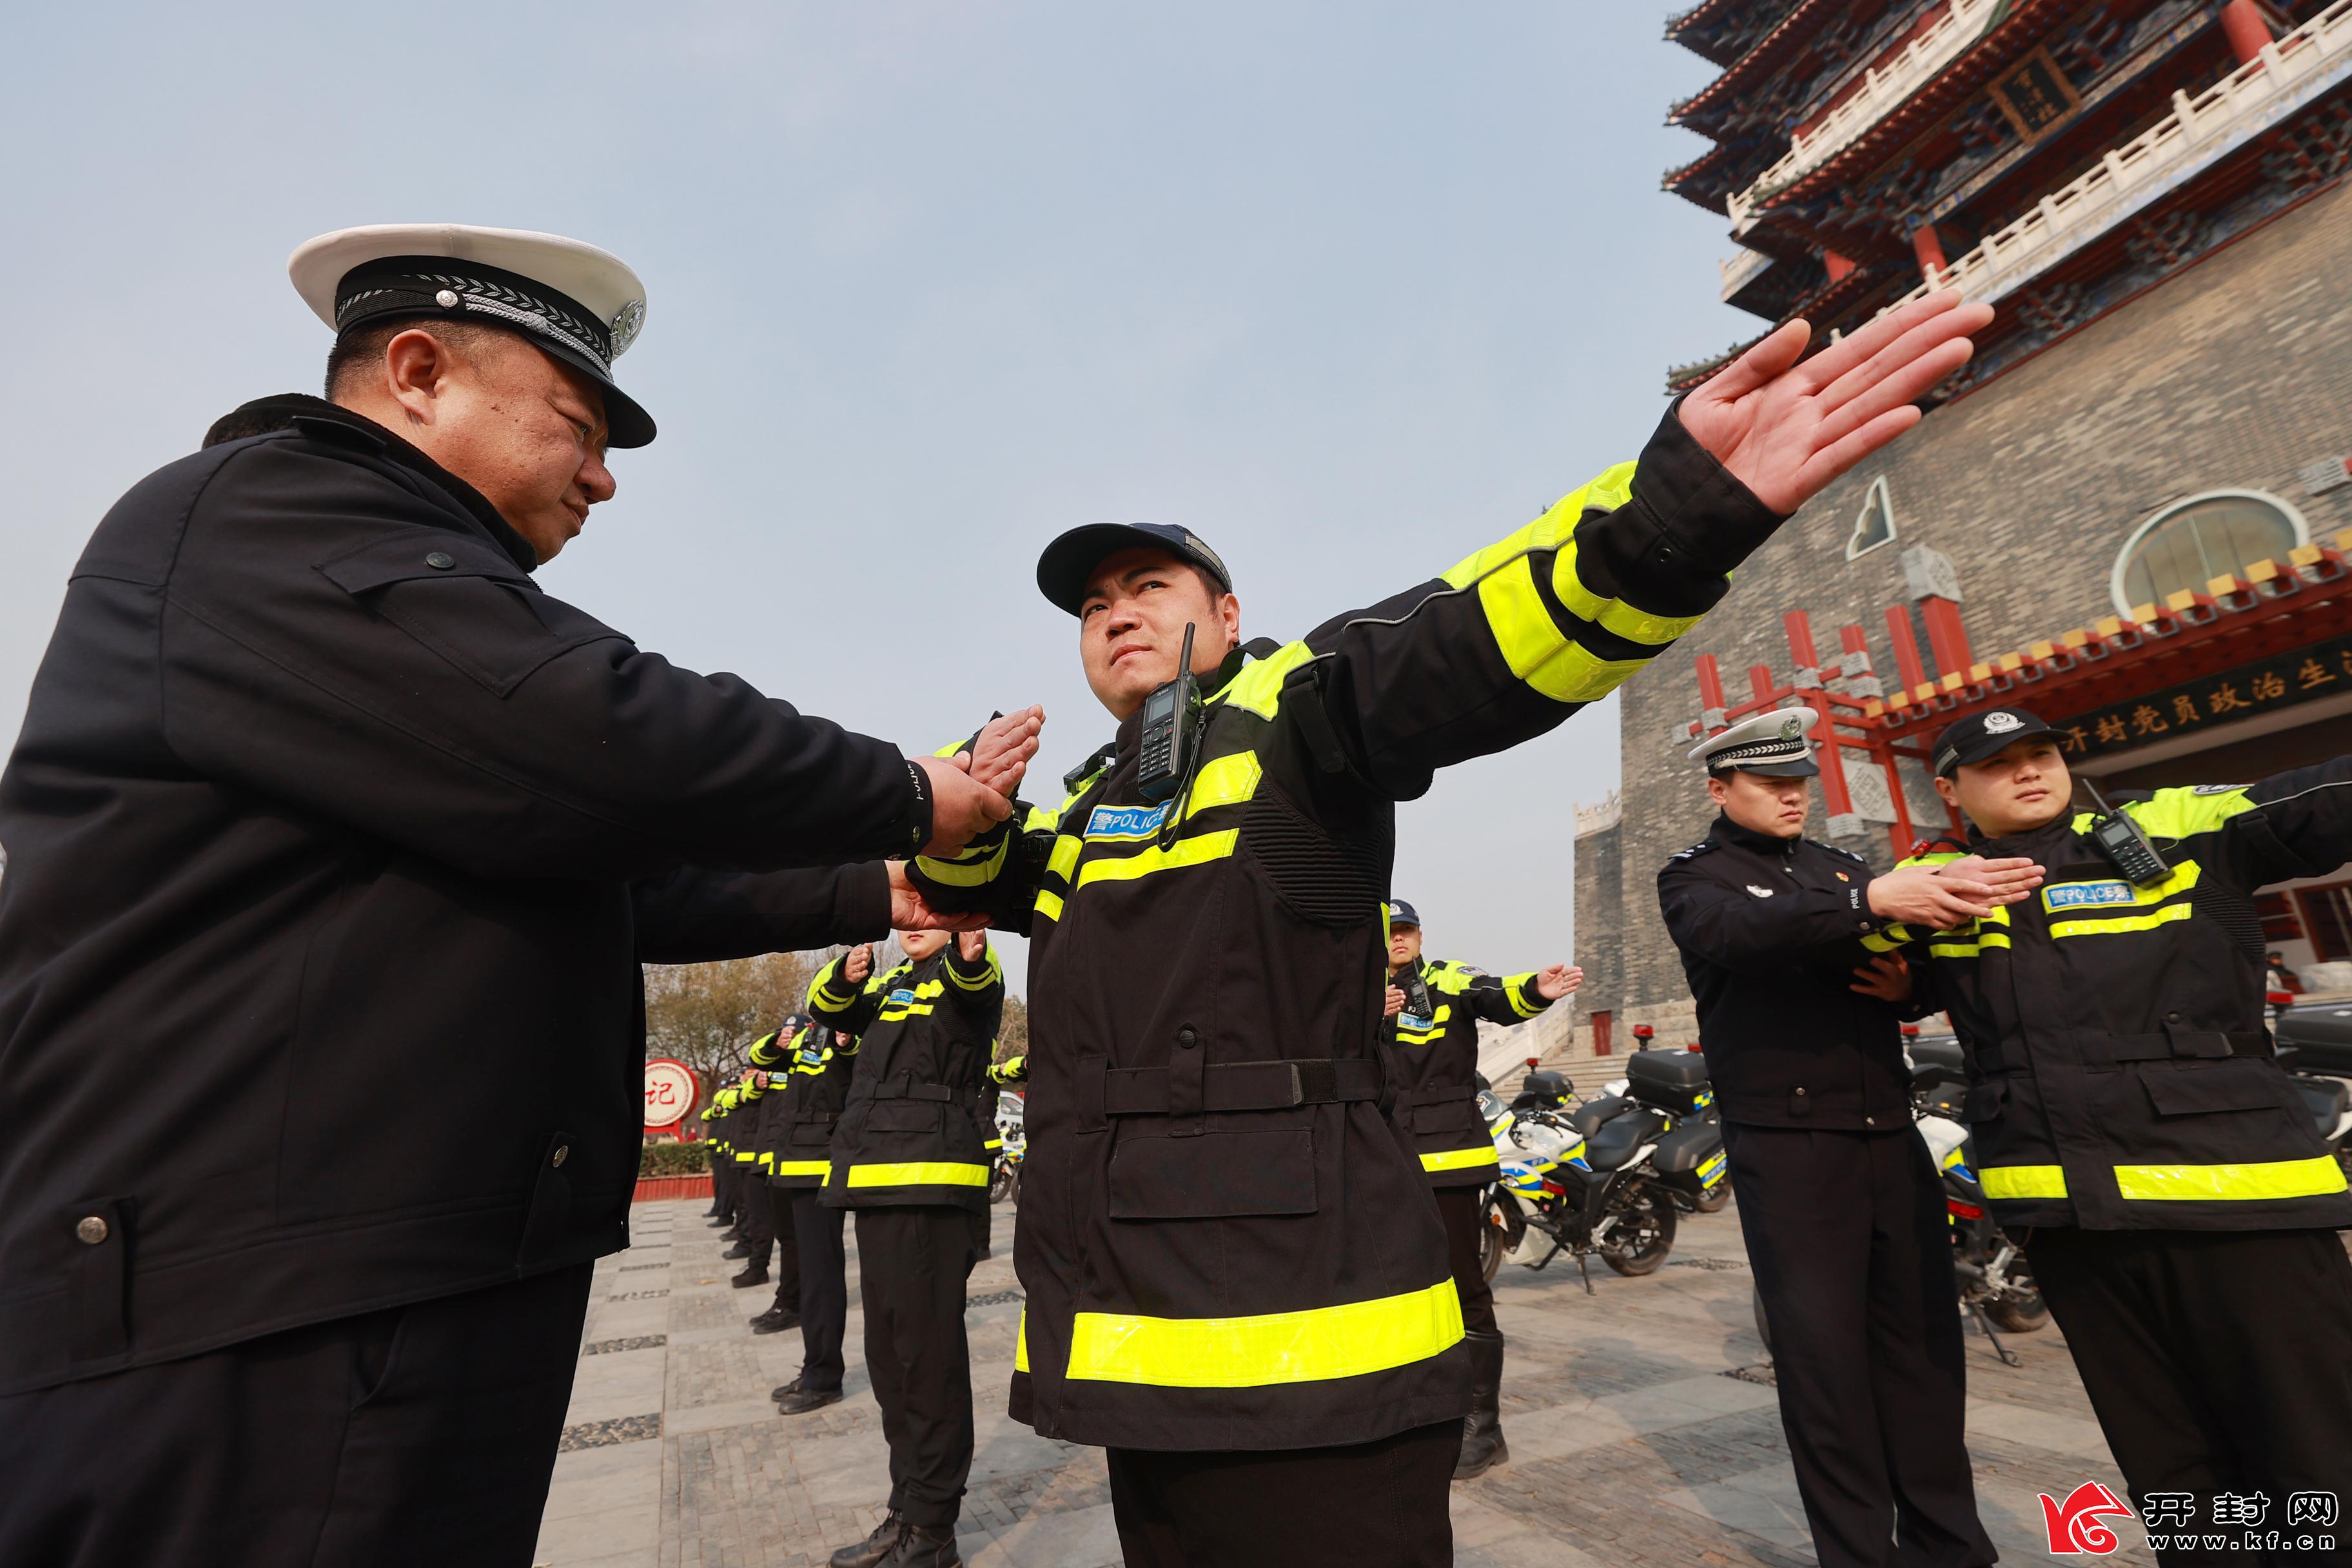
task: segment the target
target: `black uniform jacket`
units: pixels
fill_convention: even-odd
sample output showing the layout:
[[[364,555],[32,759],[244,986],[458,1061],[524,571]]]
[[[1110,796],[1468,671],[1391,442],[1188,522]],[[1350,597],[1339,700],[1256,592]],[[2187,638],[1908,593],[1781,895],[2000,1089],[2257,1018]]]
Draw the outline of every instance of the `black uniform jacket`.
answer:
[[[1396,1124],[1410,1135],[1421,1165],[1433,1187],[1482,1185],[1500,1173],[1494,1142],[1476,1103],[1478,1024],[1482,1019],[1507,1026],[1526,1021],[1551,1005],[1537,990],[1534,973],[1505,977],[1451,961],[1422,959],[1408,971],[1389,977],[1407,996],[1403,1011],[1385,1021],[1389,1068],[1395,1080],[1391,1099]]]
[[[1696,998],[1700,1037],[1720,1113],[1729,1121],[1767,1126],[1868,1131],[1908,1128],[1911,1117],[1899,1023],[1910,1011],[1850,990],[1854,968],[1895,945],[1867,905],[1870,868],[1855,855],[1801,837],[1782,839],[1748,830],[1719,815],[1705,840],[1672,857],[1657,876],[1662,912]]]
[[[832,1142],[823,1202],[836,1208],[948,1205],[984,1210],[992,1166],[984,1144],[996,1134],[984,1109],[988,1068],[1003,1012],[1004,984],[992,947],[967,963],[953,938],[922,963],[905,962],[870,979],[854,995],[821,979],[811,994],[811,1011],[820,1022],[859,1037],[854,1074]]]
[[[2352,852],[2352,757],[2241,785],[2168,789],[2122,805],[2166,855],[2170,875],[2145,888],[2125,880],[2087,836],[2090,816],[2063,816],[2031,833],[1970,842],[1969,853],[2029,857],[2045,868],[2039,893],[1953,933],[1917,931],[1911,952],[1924,951],[1970,1065],[1967,1114],[1983,1188],[2002,1223],[2106,1229],[2257,1229],[2352,1225],[2352,1197],[2292,1079],[2276,1063],[2263,1018],[2264,943],[2252,893],[2265,883],[2332,872]],[[1957,848],[1922,858],[1948,863]]]
[[[772,1142],[773,1159],[765,1166],[771,1184],[789,1188],[822,1187],[830,1170],[829,1146],[855,1071],[859,1042],[852,1036],[845,1045],[837,1043],[835,1030],[822,1023],[810,1025],[790,1042],[774,1071],[784,1073],[781,1099]]]
[[[733,678],[681,670],[533,584],[530,550],[480,495],[388,432],[316,398],[240,411],[250,434],[173,463],[136,485],[102,521],[74,572],[0,796],[0,1393],[175,1357],[290,1326],[492,1284],[623,1247],[641,1131],[642,963],[698,961],[881,935],[888,921],[881,868],[772,875],[777,868],[903,854],[928,834],[928,806],[897,749],[800,715]]]
[[[1717,602],[1728,570],[1770,533],[1776,520],[1669,417],[1639,463],[1614,467],[1527,526],[1432,580],[1285,645],[1235,652],[1206,687],[1196,773],[1165,809],[1143,800],[1138,720],[1120,724],[1112,759],[1068,800],[949,860],[919,859],[910,872],[937,900],[988,910],[1032,935],[1029,1088],[1016,1268],[1027,1297],[1012,1412],[1047,1436],[1149,1449],[1267,1449],[1360,1442],[1465,1414],[1472,1383],[1442,1224],[1412,1148],[1382,1111],[1380,1053],[1395,804],[1425,793],[1435,769],[1539,735],[1622,681]]]

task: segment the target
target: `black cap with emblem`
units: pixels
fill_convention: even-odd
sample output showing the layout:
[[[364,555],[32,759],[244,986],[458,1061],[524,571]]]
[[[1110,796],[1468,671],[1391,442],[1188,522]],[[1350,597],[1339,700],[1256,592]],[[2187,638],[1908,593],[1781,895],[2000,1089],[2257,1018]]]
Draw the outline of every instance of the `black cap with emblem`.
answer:
[[[308,241],[289,259],[289,275],[307,303],[340,335],[399,318],[436,318],[503,327],[598,384],[614,448],[643,447],[656,437],[655,421],[613,379],[612,363],[634,342],[644,322],[646,292],[633,270],[604,250],[561,236],[458,225],[378,225],[337,231]]]
[[[1222,592],[1233,592],[1232,576],[1219,555],[1189,530],[1175,525],[1099,523],[1076,527],[1055,539],[1041,555],[1036,571],[1037,584],[1047,600],[1074,616],[1080,613],[1087,585],[1096,568],[1110,555],[1129,549],[1147,548],[1165,551],[1207,574]]]
[[[1931,753],[1935,776],[1949,778],[1958,767],[1988,759],[2023,737],[2053,733],[2051,727],[2033,712],[2021,708],[1999,707],[1954,721],[1937,736]]]
[[[1752,716],[1706,739],[1688,753],[1690,759],[1703,762],[1711,776],[1721,776],[1738,770],[1769,777],[1811,777],[1819,773],[1807,736],[1819,719],[1810,707],[1772,710]]]
[[[1401,900],[1394,900],[1390,903],[1389,925],[1391,930],[1401,927],[1420,928],[1422,921],[1412,905]]]

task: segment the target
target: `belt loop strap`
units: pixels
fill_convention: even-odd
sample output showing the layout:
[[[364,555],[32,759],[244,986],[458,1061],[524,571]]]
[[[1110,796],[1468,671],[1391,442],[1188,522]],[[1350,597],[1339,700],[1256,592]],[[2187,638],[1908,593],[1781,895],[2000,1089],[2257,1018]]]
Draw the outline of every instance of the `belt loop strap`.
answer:
[[[1205,1052],[1192,1025],[1179,1027],[1170,1062],[1168,1084],[1169,1112],[1171,1121],[1170,1135],[1178,1137],[1195,1136],[1202,1132],[1202,1115],[1205,1101]]]
[[[1081,1056],[1076,1063],[1076,1131],[1081,1134],[1103,1132],[1108,1125],[1106,1093],[1109,1058],[1107,1055]]]
[[[129,1262],[133,1200],[126,1196],[86,1199],[60,1211],[55,1222],[68,1236],[67,1301],[69,1317],[69,1363],[78,1367],[121,1359],[130,1352]]]

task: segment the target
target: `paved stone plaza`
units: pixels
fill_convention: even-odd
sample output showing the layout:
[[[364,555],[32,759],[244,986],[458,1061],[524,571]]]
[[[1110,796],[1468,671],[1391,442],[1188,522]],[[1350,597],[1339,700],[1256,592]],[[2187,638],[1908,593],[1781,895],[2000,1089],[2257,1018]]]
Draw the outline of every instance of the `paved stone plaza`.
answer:
[[[1812,1563],[1752,1313],[1736,1213],[1686,1217],[1673,1258],[1651,1278],[1625,1280],[1596,1266],[1590,1298],[1565,1258],[1539,1273],[1507,1266],[1497,1282],[1498,1310],[1512,1346],[1504,1407],[1513,1462],[1454,1490],[1457,1561],[1470,1568],[1614,1568],[1621,1564],[1801,1565]],[[772,1298],[769,1289],[734,1290],[699,1201],[638,1205],[635,1247],[599,1265],[574,1398],[537,1557],[552,1568],[802,1568],[870,1531],[887,1494],[886,1447],[861,1363],[854,1252],[847,1399],[812,1415],[782,1419],[767,1395],[797,1371],[798,1333],[753,1337],[744,1321]],[[997,1211],[996,1258],[979,1266],[968,1289],[979,1441],[961,1537],[973,1568],[1093,1568],[1119,1562],[1099,1452],[1042,1439],[1003,1415],[1019,1308],[1010,1261],[1011,1210]],[[2026,1364],[2008,1369],[1971,1334],[1969,1436],[1984,1518],[2007,1563],[2048,1563],[2036,1492],[2063,1496],[2087,1479],[2122,1489],[2055,1328],[2004,1339]],[[2101,1561],[2147,1568],[2144,1547],[2127,1547]]]

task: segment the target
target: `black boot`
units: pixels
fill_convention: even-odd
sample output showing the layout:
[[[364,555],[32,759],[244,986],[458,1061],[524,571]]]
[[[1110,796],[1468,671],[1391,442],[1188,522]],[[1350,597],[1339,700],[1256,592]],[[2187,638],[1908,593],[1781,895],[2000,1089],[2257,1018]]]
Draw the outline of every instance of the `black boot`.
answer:
[[[744,1270],[732,1278],[730,1284],[737,1289],[749,1288],[766,1284],[769,1280],[769,1272],[765,1260],[755,1260],[748,1265]]]
[[[798,1313],[780,1306],[772,1306],[768,1310],[748,1321],[753,1332],[760,1334],[771,1333],[797,1327],[801,1321]]]
[[[836,1551],[829,1559],[828,1568],[876,1568],[890,1554],[911,1526],[900,1516],[891,1511],[863,1542]]]
[[[749,1258],[751,1255],[751,1249],[747,1242],[737,1240],[735,1244],[724,1250],[721,1255],[723,1259],[739,1259]]]
[[[1464,1443],[1453,1479],[1458,1481],[1476,1478],[1496,1464],[1507,1462],[1509,1453],[1499,1422],[1499,1394],[1506,1344],[1502,1335],[1474,1331],[1465,1333],[1471,1351],[1474,1410],[1465,1419]]]
[[[797,1382],[780,1393],[777,1402],[780,1415],[790,1415],[806,1413],[841,1401],[844,1396],[842,1389],[811,1390]]]
[[[882,1560],[881,1568],[962,1568],[953,1526],[921,1526],[908,1525],[890,1554]]]

